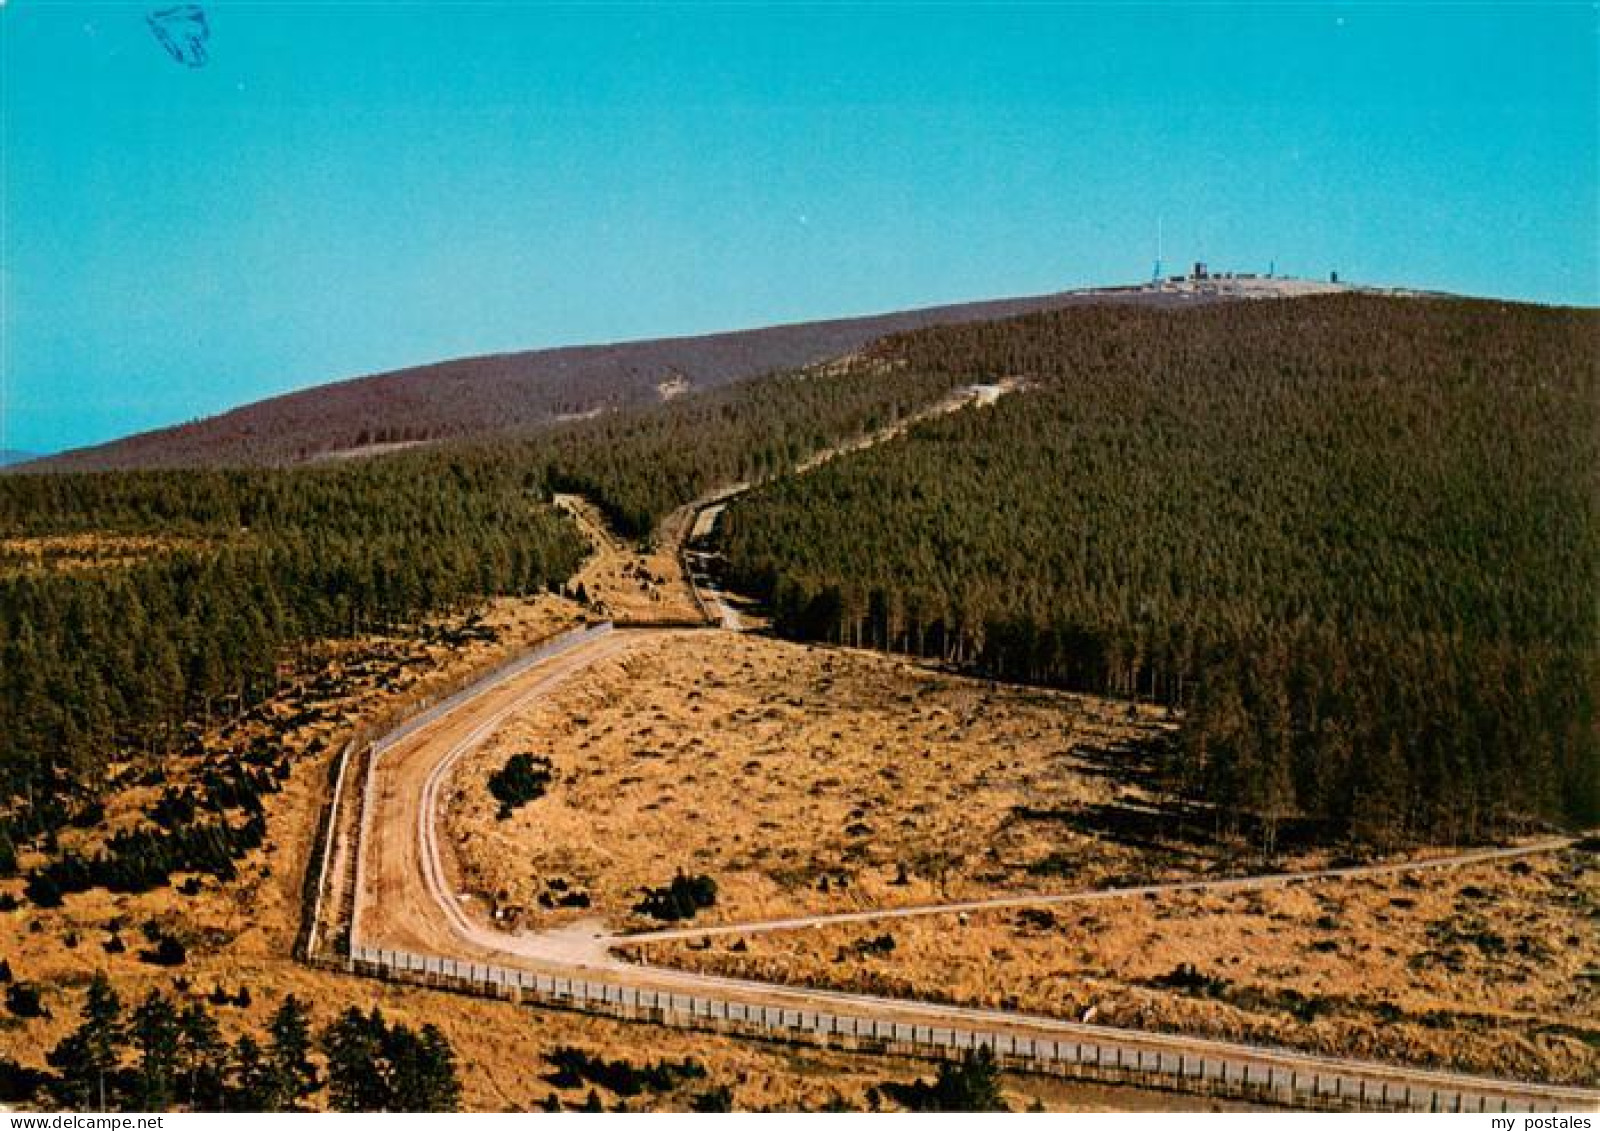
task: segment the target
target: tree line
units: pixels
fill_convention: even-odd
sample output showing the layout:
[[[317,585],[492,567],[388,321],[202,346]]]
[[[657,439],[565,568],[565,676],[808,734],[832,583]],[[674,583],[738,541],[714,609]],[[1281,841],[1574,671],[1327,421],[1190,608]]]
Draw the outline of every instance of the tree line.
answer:
[[[1600,811],[1600,753],[1596,739],[1599,426],[1593,346],[1600,321],[1594,313],[1489,303],[1341,296],[1170,312],[1096,307],[904,335],[882,347],[911,369],[967,380],[998,373],[1035,381],[1036,389],[915,427],[908,437],[763,486],[728,509],[721,530],[730,583],[769,602],[780,633],[932,656],[983,674],[1158,701],[1184,709],[1183,738],[1170,759],[1175,778],[1215,802],[1220,821],[1271,841],[1283,820],[1311,821],[1324,833],[1380,844],[1424,836],[1469,840],[1532,821],[1592,822]]]

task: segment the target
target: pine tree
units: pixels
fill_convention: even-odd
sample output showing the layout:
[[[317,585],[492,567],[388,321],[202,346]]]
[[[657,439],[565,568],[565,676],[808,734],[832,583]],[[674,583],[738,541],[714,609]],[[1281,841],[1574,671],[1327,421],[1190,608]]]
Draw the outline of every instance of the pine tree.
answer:
[[[173,1106],[181,1034],[179,1014],[170,1001],[153,989],[143,1002],[132,1011],[128,1031],[133,1046],[139,1057],[134,1083],[133,1099],[141,1111],[166,1111]]]
[[[314,1093],[320,1086],[319,1074],[310,1057],[313,1043],[307,1009],[292,993],[284,1001],[272,1018],[269,1026],[271,1038],[269,1057],[273,1090],[274,1110],[290,1111],[299,1110],[299,1104]]]
[[[382,1036],[386,1028],[380,1012],[375,1006],[369,1016],[354,1007],[350,1007],[323,1031],[321,1042],[327,1061],[330,1105],[336,1110],[351,1112],[373,1112],[390,1110],[387,1082],[381,1071]]]
[[[336,1110],[359,1112],[398,1111],[452,1111],[459,1105],[460,1089],[453,1052],[445,1036],[430,1023],[419,1034],[401,1023],[388,1024],[376,1007],[366,1015],[351,1007],[326,1029],[322,1036],[322,1046],[327,1057],[330,1097]]]
[[[283,1110],[279,1102],[279,1092],[272,1065],[258,1042],[249,1033],[241,1035],[234,1045],[229,1068],[228,1109],[246,1112],[277,1112]]]
[[[190,1111],[221,1111],[226,1095],[226,1079],[228,1050],[215,1020],[200,1002],[192,1002],[184,1007],[179,1018],[180,1041],[177,1064],[181,1100]]]
[[[393,1104],[394,1110],[443,1112],[457,1110],[461,1090],[451,1046],[440,1030],[428,1023],[418,1035],[397,1024],[386,1036],[387,1054],[392,1075]]]
[[[47,1056],[48,1063],[60,1074],[50,1085],[58,1103],[73,1111],[111,1111],[117,1108],[120,1098],[119,1061],[126,1040],[120,999],[103,972],[97,972],[89,987],[83,1017],[78,1028],[61,1041]]]

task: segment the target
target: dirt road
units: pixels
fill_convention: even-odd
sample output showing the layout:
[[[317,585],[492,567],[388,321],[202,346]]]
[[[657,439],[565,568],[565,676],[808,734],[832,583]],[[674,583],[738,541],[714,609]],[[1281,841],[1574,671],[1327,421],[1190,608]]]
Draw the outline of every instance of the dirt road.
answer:
[[[437,842],[435,817],[441,784],[450,767],[466,750],[486,740],[506,718],[584,666],[627,649],[631,630],[615,630],[585,637],[526,671],[478,686],[473,696],[373,755],[369,766],[363,798],[356,897],[351,936],[353,940],[382,939],[385,944],[447,953],[463,939],[472,940],[480,930],[461,906],[451,875],[450,859]]]

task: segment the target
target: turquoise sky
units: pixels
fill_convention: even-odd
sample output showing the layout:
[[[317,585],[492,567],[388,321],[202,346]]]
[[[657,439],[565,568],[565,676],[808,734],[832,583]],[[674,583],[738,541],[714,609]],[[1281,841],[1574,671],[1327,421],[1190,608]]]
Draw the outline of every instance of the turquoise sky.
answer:
[[[193,69],[170,58],[144,22],[153,6],[7,3],[0,10],[3,101],[5,447],[48,450],[99,440],[329,379],[477,352],[701,331],[1146,278],[1161,217],[1168,262],[1290,272],[1556,302],[1600,302],[1597,256],[1597,8],[1593,5],[1175,7],[896,5],[866,7],[207,4],[209,63]]]

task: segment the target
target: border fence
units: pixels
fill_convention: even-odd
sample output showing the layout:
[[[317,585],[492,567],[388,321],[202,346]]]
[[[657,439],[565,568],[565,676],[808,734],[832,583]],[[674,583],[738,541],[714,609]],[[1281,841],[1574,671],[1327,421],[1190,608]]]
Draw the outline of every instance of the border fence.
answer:
[[[528,651],[497,665],[480,675],[475,675],[463,686],[436,703],[425,699],[413,705],[414,712],[398,725],[372,742],[372,749],[376,754],[402,740],[446,714],[473,697],[486,685],[509,679],[538,664],[579,644],[613,631],[614,625],[610,620],[565,630],[546,639]]]
[[[1205,1056],[1103,1041],[1023,1035],[1011,1032],[925,1024],[671,992],[353,944],[346,968],[357,974],[481,996],[683,1028],[924,1059],[951,1059],[986,1047],[1000,1066],[1032,1073],[1148,1087],[1307,1109],[1445,1112],[1526,1112],[1583,1109],[1583,1102],[1538,1104],[1514,1086],[1425,1086],[1214,1055]]]

